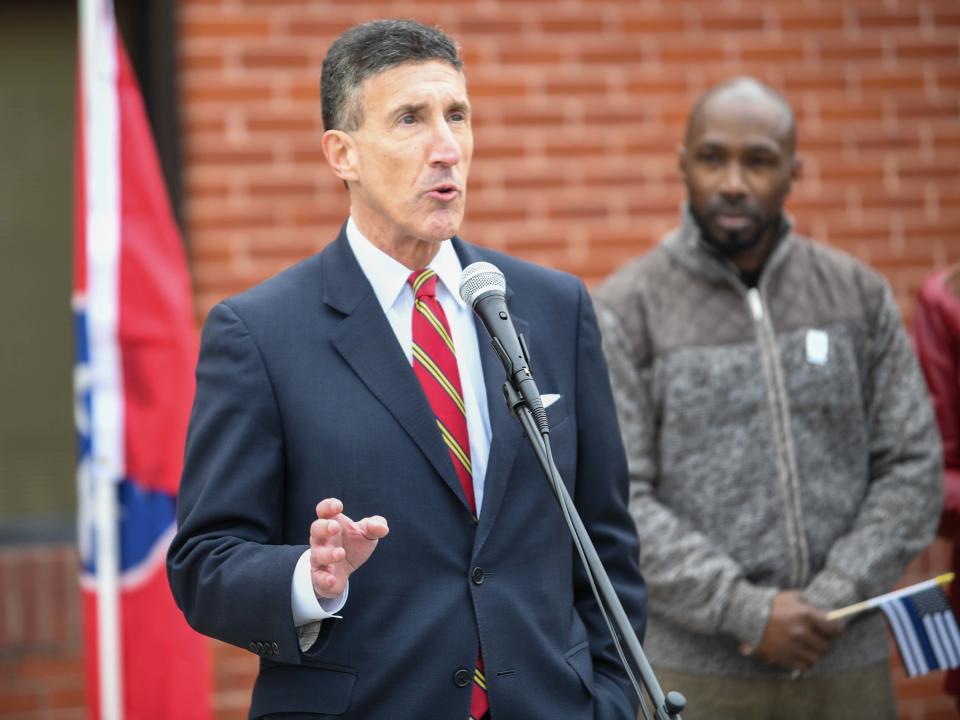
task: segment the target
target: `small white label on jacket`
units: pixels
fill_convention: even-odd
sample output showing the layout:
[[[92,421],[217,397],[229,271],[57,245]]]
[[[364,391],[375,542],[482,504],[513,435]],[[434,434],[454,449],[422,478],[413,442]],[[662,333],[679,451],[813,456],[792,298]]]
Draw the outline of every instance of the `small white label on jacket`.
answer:
[[[747,294],[748,304],[755,321],[759,321],[763,319],[763,303],[758,288],[750,288]]]
[[[829,338],[826,332],[816,329],[809,329],[806,335],[806,351],[807,361],[812,364],[821,365],[825,365],[828,359],[829,347]]]

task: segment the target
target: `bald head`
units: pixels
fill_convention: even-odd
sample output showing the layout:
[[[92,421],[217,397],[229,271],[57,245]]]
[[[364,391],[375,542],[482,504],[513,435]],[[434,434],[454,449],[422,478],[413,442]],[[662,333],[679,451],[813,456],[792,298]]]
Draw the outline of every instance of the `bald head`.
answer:
[[[785,200],[795,179],[799,177],[801,162],[795,151],[796,135],[794,115],[788,103],[778,92],[751,78],[737,78],[712,88],[699,99],[691,113],[679,155],[680,170],[688,192],[688,204],[705,240],[732,260],[742,271],[754,271],[761,265],[776,239]]]
[[[693,137],[699,136],[717,115],[738,109],[765,121],[775,137],[782,145],[784,150],[792,154],[796,146],[796,126],[794,113],[784,96],[774,89],[751,77],[737,77],[714,86],[701,95],[695,104],[688,119],[685,136],[685,144],[689,146]]]

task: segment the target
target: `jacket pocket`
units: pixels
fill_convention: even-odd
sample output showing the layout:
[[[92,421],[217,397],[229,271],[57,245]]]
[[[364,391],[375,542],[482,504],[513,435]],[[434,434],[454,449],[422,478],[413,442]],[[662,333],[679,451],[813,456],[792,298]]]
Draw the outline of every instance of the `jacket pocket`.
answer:
[[[593,671],[592,662],[592,658],[588,641],[584,641],[579,643],[565,653],[565,660],[573,669],[579,677],[591,697],[595,696]]]
[[[261,668],[254,687],[249,717],[257,718],[276,713],[309,713],[331,715],[343,714],[349,707],[352,694],[357,677],[355,670],[344,666],[328,665],[318,666],[276,665],[272,667]]]
[[[563,424],[568,419],[568,409],[565,397],[560,396],[545,409],[549,425],[551,430]]]

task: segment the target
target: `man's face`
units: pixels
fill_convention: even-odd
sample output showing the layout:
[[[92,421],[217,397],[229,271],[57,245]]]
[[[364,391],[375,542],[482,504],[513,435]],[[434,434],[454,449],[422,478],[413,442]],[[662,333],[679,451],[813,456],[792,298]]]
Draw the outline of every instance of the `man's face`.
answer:
[[[365,80],[361,88],[362,121],[359,128],[349,134],[352,139],[351,170],[341,176],[350,182],[351,210],[361,230],[375,243],[392,247],[414,240],[438,243],[456,234],[463,218],[467,179],[473,148],[470,108],[463,76],[458,70],[443,62],[433,61],[424,63],[407,63],[391,68]]]
[[[784,110],[772,100],[762,97],[746,98],[734,95],[721,95],[707,101],[698,120],[693,122],[680,155],[680,168],[687,190],[690,207],[707,240],[725,255],[732,255],[755,247],[771,233],[780,218],[784,201],[800,167],[794,156],[791,132]]]

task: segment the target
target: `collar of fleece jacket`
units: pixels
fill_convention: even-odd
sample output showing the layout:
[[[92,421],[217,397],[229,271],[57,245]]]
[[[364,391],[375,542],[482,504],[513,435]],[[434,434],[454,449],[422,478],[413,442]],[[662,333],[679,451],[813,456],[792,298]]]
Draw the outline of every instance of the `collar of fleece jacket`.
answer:
[[[667,235],[663,242],[664,248],[693,272],[712,279],[722,280],[739,279],[740,273],[736,266],[705,241],[687,203],[684,203],[681,210],[681,222],[677,231]],[[763,273],[784,261],[795,243],[794,222],[791,216],[784,211],[775,247],[764,265]]]

